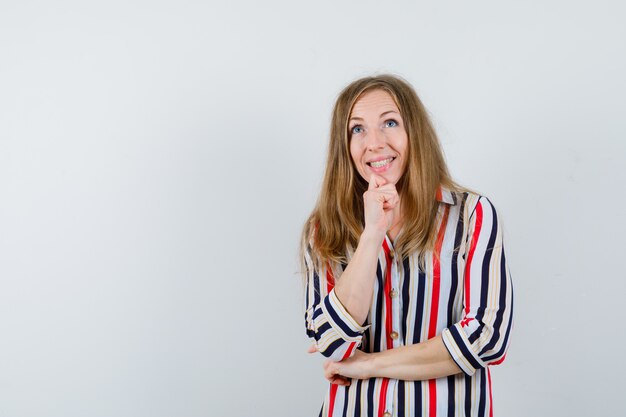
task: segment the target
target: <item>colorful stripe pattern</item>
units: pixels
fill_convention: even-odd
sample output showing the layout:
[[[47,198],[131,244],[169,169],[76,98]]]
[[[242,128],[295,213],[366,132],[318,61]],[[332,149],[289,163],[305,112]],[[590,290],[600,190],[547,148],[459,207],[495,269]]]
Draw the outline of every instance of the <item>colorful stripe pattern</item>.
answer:
[[[382,416],[406,417],[493,416],[490,366],[503,362],[509,342],[512,324],[513,290],[503,247],[502,229],[493,206],[487,198],[470,193],[456,194],[441,188],[436,197],[440,202],[436,243],[433,251],[426,254],[426,268],[420,269],[416,255],[400,260],[395,257],[392,242],[386,237],[380,252],[371,309],[365,324],[357,323],[343,307],[334,292],[334,285],[347,265],[328,265],[321,272],[314,268],[309,253],[305,254],[307,277],[305,300],[305,321],[308,335],[315,340],[319,351],[326,357],[337,361],[350,357],[357,348],[369,353],[425,341],[440,334],[448,351],[463,373],[427,381],[406,381],[383,378],[355,380],[347,387],[330,384],[320,415],[337,417]]]

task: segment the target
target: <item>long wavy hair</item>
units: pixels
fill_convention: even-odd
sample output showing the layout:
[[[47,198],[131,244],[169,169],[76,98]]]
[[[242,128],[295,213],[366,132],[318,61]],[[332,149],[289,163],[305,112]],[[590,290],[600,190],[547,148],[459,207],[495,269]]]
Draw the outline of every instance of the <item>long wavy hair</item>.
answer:
[[[363,194],[369,185],[358,173],[351,157],[349,145],[351,137],[348,127],[349,118],[354,105],[364,93],[378,89],[385,91],[390,94],[400,111],[408,138],[408,156],[405,171],[396,186],[401,200],[401,211],[404,221],[402,230],[395,243],[395,252],[403,258],[414,252],[422,253],[434,247],[438,206],[436,198],[437,188],[443,186],[453,191],[463,189],[451,179],[438,138],[425,108],[410,84],[397,76],[389,75],[379,75],[359,79],[349,84],[339,95],[333,109],[325,174],[319,197],[315,207],[304,226],[302,234],[301,252],[309,246],[316,266],[338,262],[346,262],[348,248],[355,248],[364,228],[364,213]]]

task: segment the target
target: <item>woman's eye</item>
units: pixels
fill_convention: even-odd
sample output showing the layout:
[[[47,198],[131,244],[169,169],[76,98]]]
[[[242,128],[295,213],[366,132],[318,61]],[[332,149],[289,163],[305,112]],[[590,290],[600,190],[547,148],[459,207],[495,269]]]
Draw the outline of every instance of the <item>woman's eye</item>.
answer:
[[[351,133],[354,134],[362,133],[363,129],[362,126],[358,125],[356,125],[351,128]]]
[[[394,127],[398,126],[398,122],[392,119],[385,121],[385,127]]]

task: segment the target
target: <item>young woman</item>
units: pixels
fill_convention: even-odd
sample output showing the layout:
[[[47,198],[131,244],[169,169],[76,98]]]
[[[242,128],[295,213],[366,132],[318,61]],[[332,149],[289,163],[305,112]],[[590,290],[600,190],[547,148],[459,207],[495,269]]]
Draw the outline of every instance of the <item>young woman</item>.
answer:
[[[324,365],[324,375],[330,383],[320,416],[492,416],[491,376],[488,368],[503,361],[509,340],[512,321],[513,291],[504,253],[501,226],[490,201],[457,185],[449,175],[439,142],[424,107],[410,85],[395,76],[384,75],[360,79],[347,86],[338,97],[333,113],[325,176],[318,202],[304,228],[302,242],[302,253],[306,274],[305,318],[307,333],[315,342],[308,351],[319,352],[328,358]]]

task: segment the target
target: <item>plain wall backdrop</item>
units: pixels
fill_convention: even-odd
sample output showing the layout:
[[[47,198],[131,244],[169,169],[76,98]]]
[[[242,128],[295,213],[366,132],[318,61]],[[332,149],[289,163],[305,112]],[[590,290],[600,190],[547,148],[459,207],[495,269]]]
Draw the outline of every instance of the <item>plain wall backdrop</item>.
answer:
[[[623,416],[624,361],[625,225],[623,214],[626,152],[626,7],[619,1],[318,1],[53,1],[0,1],[0,417],[316,416],[325,391],[320,358],[307,355],[297,251],[301,226],[315,203],[323,172],[331,108],[340,88],[357,77],[387,71],[411,81],[433,117],[453,175],[459,182],[490,197],[503,219],[506,248],[515,288],[516,322],[507,361],[492,369],[496,416]]]

